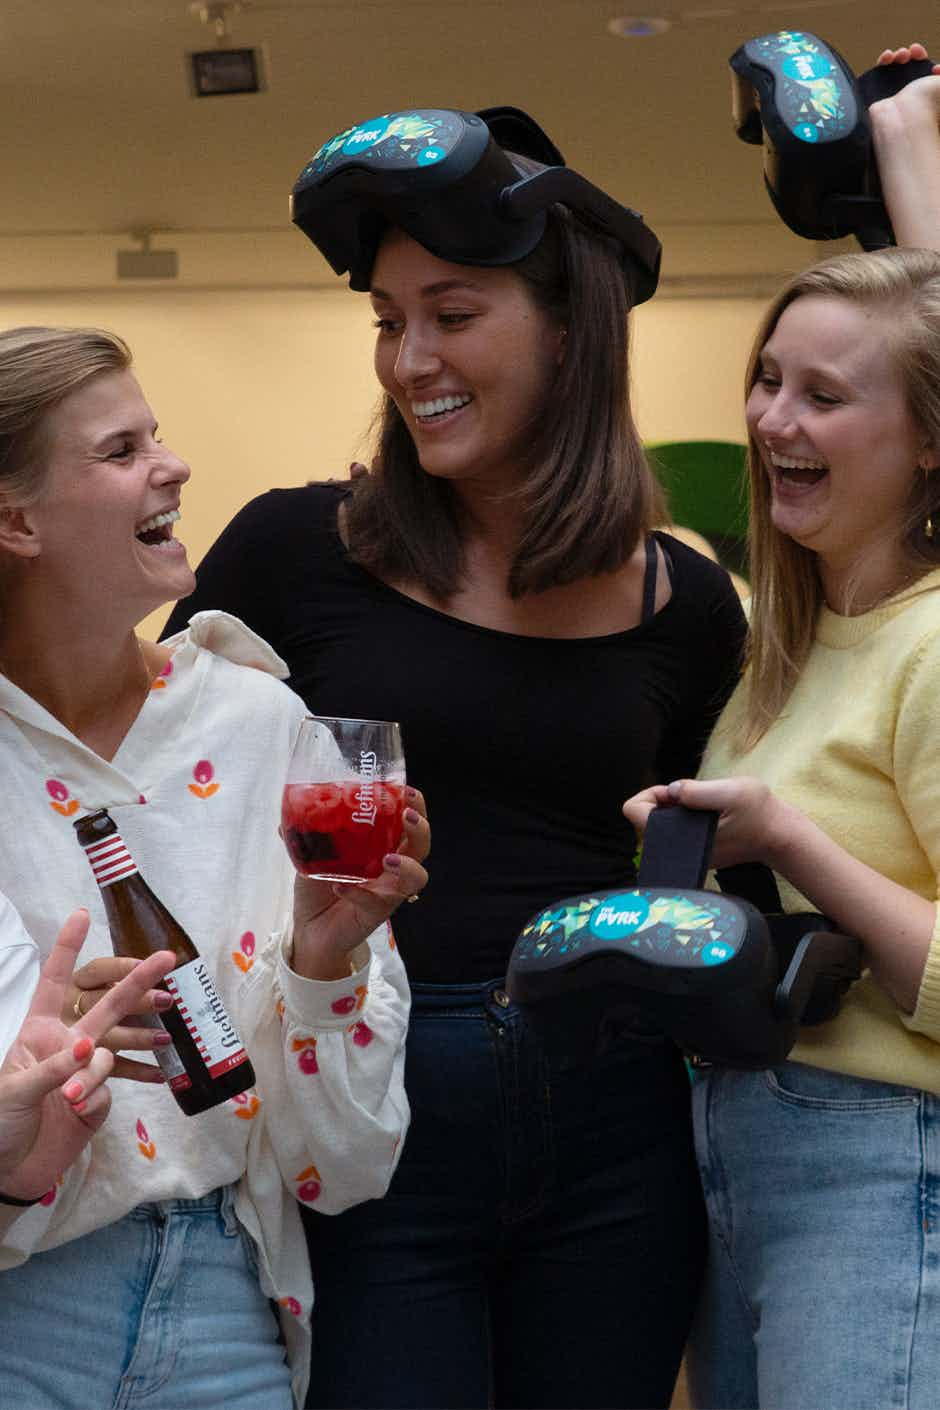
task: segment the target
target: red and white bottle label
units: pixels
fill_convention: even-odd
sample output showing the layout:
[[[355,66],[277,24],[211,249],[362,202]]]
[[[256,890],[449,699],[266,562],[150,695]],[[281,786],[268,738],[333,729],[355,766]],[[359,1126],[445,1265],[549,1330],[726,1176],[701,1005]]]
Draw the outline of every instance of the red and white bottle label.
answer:
[[[85,849],[95,877],[99,887],[103,888],[136,873],[138,869],[120,835],[115,832],[100,840],[87,845]]]
[[[200,957],[172,971],[165,980],[166,987],[176,1000],[177,1010],[184,1022],[212,1078],[218,1078],[247,1060],[247,1054],[218,994],[204,960]],[[185,1085],[179,1078],[169,1080],[174,1091]]]

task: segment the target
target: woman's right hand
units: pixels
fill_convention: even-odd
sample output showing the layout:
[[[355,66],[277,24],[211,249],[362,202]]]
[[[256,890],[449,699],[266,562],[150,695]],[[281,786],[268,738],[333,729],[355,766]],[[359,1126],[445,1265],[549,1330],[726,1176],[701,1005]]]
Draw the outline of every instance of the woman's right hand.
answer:
[[[151,1027],[134,1020],[150,1018],[168,1010],[173,1006],[172,996],[164,990],[152,987],[138,993],[135,987],[133,1006],[116,1014],[113,1023],[98,1039],[98,1044],[116,1054],[128,1051],[150,1051],[170,1043],[169,1035],[161,1028]],[[63,1024],[74,1025],[113,991],[114,987],[135,970],[139,962],[129,957],[107,956],[92,960],[76,971],[65,991],[61,1015]],[[152,1083],[162,1081],[158,1067],[118,1055],[112,1076]]]
[[[892,96],[872,104],[868,111],[881,185],[898,246],[940,250],[940,64],[935,64],[932,73],[911,82]],[[901,64],[928,58],[923,44],[914,43],[898,49],[887,49],[879,56],[878,65]]]
[[[82,909],[68,917],[43,968],[26,1018],[0,1069],[0,1188],[6,1195],[25,1200],[40,1198],[81,1151],[106,1118],[111,1100],[105,1081],[117,1068],[111,1052],[99,1045],[126,1013],[138,1011],[155,984],[175,965],[172,951],[158,952],[142,962],[128,961],[123,978],[105,992],[91,1012],[69,1026],[62,1021],[63,997],[69,990],[74,964],[88,930],[88,913]],[[163,1081],[159,1069],[154,1069],[157,1081]]]

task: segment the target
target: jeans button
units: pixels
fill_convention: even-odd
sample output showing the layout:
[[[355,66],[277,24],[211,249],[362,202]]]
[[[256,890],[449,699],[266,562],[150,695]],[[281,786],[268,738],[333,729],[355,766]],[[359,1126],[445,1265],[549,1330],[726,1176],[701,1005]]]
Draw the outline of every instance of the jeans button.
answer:
[[[498,989],[493,992],[492,997],[496,1004],[505,1009],[509,1007],[511,1002],[510,998],[504,989]]]

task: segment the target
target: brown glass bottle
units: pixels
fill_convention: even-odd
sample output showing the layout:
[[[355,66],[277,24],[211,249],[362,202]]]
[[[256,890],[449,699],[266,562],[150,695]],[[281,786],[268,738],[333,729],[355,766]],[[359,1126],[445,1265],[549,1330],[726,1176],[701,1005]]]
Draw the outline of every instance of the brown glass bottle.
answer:
[[[188,935],[143,879],[107,810],[100,810],[74,822],[78,839],[85,850],[102,893],[115,954],[141,959],[159,950],[174,950],[178,963],[161,985],[174,995],[177,1005],[155,1019],[173,1038],[172,1044],[154,1051],[172,1093],[185,1114],[196,1115],[244,1091],[256,1081],[252,1065],[216,991],[208,969]]]

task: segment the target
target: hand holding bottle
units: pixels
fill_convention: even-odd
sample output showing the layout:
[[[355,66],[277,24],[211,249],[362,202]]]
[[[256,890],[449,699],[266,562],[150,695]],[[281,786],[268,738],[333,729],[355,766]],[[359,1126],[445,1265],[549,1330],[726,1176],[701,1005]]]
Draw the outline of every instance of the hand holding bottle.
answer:
[[[79,909],[67,919],[44,966],[25,1021],[0,1070],[0,1191],[23,1202],[40,1198],[76,1157],[107,1116],[111,1099],[104,1080],[116,1070],[112,1052],[96,1044],[129,1012],[137,1009],[144,997],[175,963],[173,952],[163,951],[138,964],[107,992],[91,1011],[69,1027],[60,1016],[76,959],[88,931],[88,912]],[[149,1080],[162,1080],[158,1069],[148,1067]]]
[[[430,851],[430,831],[423,794],[409,786],[406,790],[402,837],[397,852],[386,855],[380,876],[373,881],[351,884],[312,880],[299,875],[295,878],[293,970],[304,977],[321,980],[341,979],[349,975],[350,953],[391,916],[403,900],[417,899],[429,877],[422,863]]]
[[[172,996],[163,988],[151,988],[137,997],[134,1006],[123,1008],[115,1025],[100,1037],[98,1044],[117,1055],[112,1077],[152,1082],[161,1081],[154,1066],[118,1055],[128,1051],[151,1051],[168,1040],[161,1028],[152,1026],[152,1018],[174,1006]],[[124,977],[136,970],[138,960],[125,956],[103,956],[89,962],[76,971],[63,997],[62,1022],[71,1025],[89,1013]]]

